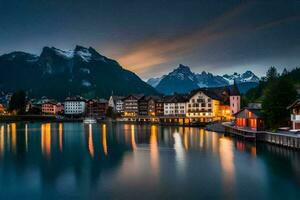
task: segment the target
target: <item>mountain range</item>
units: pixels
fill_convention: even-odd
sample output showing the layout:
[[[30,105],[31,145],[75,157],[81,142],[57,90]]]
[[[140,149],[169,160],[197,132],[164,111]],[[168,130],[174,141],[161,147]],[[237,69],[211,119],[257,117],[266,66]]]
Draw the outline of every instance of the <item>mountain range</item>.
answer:
[[[87,48],[80,46],[76,46],[74,50],[66,51],[58,49],[54,47],[44,47],[39,56],[23,52],[13,52],[0,56],[0,68],[1,72],[0,87],[0,91],[9,91],[13,92],[21,89],[27,91],[31,96],[36,97],[46,96],[59,99],[63,99],[67,96],[72,95],[81,95],[88,98],[92,98],[96,96],[107,97],[113,93],[116,95],[125,95],[132,93],[157,94],[157,92],[154,88],[143,81],[134,73],[125,69],[116,61],[99,54],[96,50],[91,47]]]
[[[222,76],[218,75],[214,75],[210,73],[204,71],[201,73],[195,73],[191,71],[189,67],[184,65],[180,64],[178,68],[174,69],[173,71],[166,75],[156,78],[150,78],[147,82],[148,84],[157,89],[157,91],[166,94],[171,94],[175,92],[180,93],[185,93],[197,88],[214,87],[219,87],[233,84],[235,82],[238,86],[241,92],[244,93],[250,89],[258,85],[259,79],[252,71],[247,71],[242,74],[234,73],[231,75],[226,74]]]

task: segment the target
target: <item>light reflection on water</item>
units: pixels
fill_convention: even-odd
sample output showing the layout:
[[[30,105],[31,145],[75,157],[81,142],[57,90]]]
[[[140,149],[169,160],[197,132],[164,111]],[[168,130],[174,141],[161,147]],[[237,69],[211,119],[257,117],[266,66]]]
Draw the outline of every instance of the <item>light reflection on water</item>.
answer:
[[[245,198],[268,199],[284,197],[290,199],[298,197],[300,189],[300,157],[298,152],[266,144],[255,144],[233,139],[218,133],[210,132],[200,128],[178,127],[161,127],[156,125],[108,124],[96,124],[86,125],[79,123],[11,123],[7,124],[0,124],[0,198],[18,199],[22,197],[33,198],[105,198],[109,199],[130,198],[173,198],[180,199],[184,198],[197,199],[202,198],[225,199],[241,199]],[[274,188],[280,188],[275,195]]]

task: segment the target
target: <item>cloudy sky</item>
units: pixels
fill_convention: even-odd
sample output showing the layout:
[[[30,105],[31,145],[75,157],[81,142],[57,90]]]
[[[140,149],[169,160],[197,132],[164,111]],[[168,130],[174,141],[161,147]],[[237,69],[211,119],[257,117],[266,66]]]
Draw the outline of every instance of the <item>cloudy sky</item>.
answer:
[[[278,69],[300,67],[300,0],[260,0],[256,1],[210,0],[0,0],[0,54],[18,50],[39,54],[44,46],[53,46],[63,49],[73,49],[76,44],[94,47],[102,54],[115,59],[124,67],[135,72],[143,79],[159,76],[170,71],[180,63],[190,66],[192,71],[199,72],[204,70],[218,74],[231,73],[235,71],[242,72],[249,69],[261,76],[263,75],[269,66],[276,66]]]

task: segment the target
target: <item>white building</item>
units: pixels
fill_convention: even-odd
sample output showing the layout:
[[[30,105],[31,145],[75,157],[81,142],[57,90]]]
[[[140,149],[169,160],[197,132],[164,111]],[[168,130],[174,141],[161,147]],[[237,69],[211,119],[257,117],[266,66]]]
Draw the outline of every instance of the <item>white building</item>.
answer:
[[[124,109],[123,106],[124,105],[123,98],[125,97],[121,96],[111,96],[109,99],[108,106],[113,108],[113,111],[118,113],[122,113]]]
[[[300,130],[300,99],[296,100],[293,104],[288,107],[288,109],[289,109],[291,113],[291,117],[292,129],[295,130]]]
[[[187,99],[185,96],[179,95],[171,95],[173,96],[168,96],[164,97],[164,115],[167,116],[185,116],[186,112],[186,105]]]
[[[209,117],[213,116],[213,103],[212,98],[211,98],[204,93],[204,92],[199,90],[192,94],[191,95],[188,102],[187,103],[187,111],[186,113],[187,117]]]
[[[80,115],[85,113],[86,105],[86,101],[81,97],[77,97],[73,98],[67,98],[64,103],[64,111],[66,115]]]

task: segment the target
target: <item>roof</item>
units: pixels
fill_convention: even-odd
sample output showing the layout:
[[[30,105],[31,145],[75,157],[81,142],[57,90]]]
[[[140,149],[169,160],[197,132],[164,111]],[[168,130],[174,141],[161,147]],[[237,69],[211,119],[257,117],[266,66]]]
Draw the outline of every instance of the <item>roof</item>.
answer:
[[[144,94],[133,94],[129,95],[122,99],[125,100],[129,98],[129,97],[133,97],[138,100],[142,98],[143,96],[144,98]]]
[[[48,102],[44,102],[43,105],[46,104],[57,105],[57,103],[53,101],[46,101]]]
[[[122,100],[126,97],[122,96],[114,96],[116,95],[110,97],[114,100],[112,101]]]
[[[300,107],[300,99],[297,99],[297,100],[292,103],[292,104],[287,107],[287,109],[291,109],[296,107]]]
[[[163,101],[167,103],[174,103],[187,102],[189,98],[189,96],[184,94],[173,94],[175,95],[171,95],[165,96],[163,97]]]
[[[83,97],[77,96],[75,97],[68,97],[64,100],[67,101],[84,101],[85,102],[86,101]]]
[[[236,85],[235,84],[233,85],[220,87],[204,88],[197,89],[192,91],[190,94],[189,98],[190,98],[196,94],[198,92],[203,92],[204,94],[212,99],[221,101],[224,104],[229,104],[229,96],[240,96],[239,90],[238,89]]]
[[[254,108],[245,107],[243,108],[239,111],[234,114],[235,116],[240,113],[244,111],[245,110],[247,110],[253,113],[256,117],[261,118],[263,117],[262,109]]]

